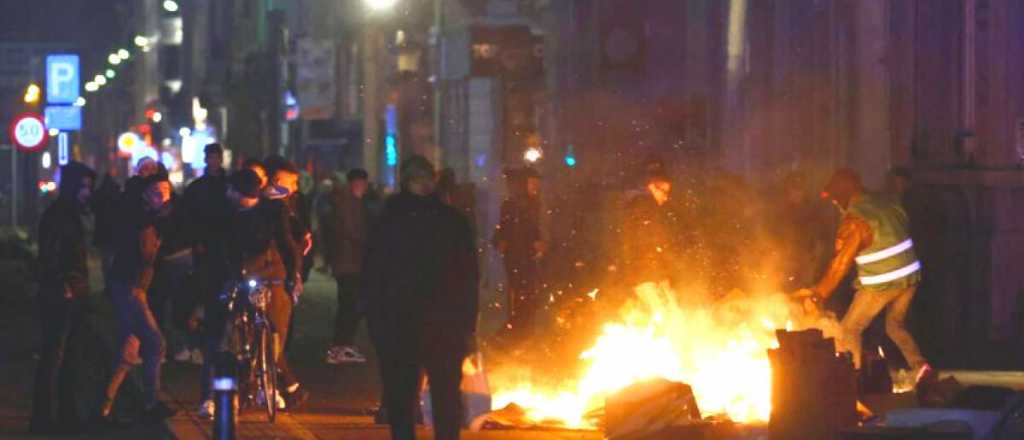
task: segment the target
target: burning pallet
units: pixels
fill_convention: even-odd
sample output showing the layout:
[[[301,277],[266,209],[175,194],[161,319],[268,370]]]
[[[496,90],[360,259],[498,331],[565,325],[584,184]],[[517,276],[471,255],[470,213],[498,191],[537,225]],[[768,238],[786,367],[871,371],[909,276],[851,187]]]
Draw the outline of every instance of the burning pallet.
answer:
[[[792,332],[781,330],[776,332],[780,348],[767,351],[772,367],[772,411],[770,421],[770,438],[774,440],[839,439],[839,434],[842,429],[856,426],[858,421],[856,408],[857,396],[857,382],[851,359],[847,355],[837,356],[833,338],[825,339],[821,330],[811,330]]]

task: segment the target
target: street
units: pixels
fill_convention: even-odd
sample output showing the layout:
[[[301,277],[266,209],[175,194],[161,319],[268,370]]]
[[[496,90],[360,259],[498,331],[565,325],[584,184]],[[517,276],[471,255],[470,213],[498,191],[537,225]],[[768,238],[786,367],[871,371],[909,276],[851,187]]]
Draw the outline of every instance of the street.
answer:
[[[238,428],[238,439],[389,439],[387,427],[374,424],[372,411],[376,407],[379,384],[373,352],[362,330],[360,346],[370,359],[367,364],[327,365],[323,360],[333,326],[335,303],[334,280],[315,271],[297,308],[297,319],[290,359],[302,383],[312,393],[309,401],[300,411],[281,415],[276,424],[268,424],[262,412],[251,410],[242,413]],[[24,308],[4,307],[0,313],[0,393],[16,398],[0,399],[0,438],[42,438],[25,435],[31,403],[31,391],[34,363],[33,352],[38,336],[32,313]],[[199,366],[171,361],[164,366],[164,397],[180,412],[164,424],[155,426],[138,426],[120,431],[86,435],[70,438],[123,439],[204,439],[212,436],[212,423],[197,418]],[[552,431],[490,431],[463,435],[468,439],[596,439],[601,437],[597,432]],[[430,431],[423,429],[420,434],[421,438],[430,438]]]

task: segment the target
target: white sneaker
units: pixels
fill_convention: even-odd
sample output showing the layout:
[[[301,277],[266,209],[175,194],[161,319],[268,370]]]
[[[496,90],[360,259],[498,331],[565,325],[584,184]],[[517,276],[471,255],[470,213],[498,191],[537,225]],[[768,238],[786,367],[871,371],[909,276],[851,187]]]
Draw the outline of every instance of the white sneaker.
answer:
[[[362,363],[366,362],[366,358],[353,346],[334,346],[328,352],[326,362],[329,364],[335,365],[345,363]]]
[[[191,351],[186,348],[184,348],[177,352],[173,357],[175,361],[180,362],[187,362],[191,360]]]
[[[192,364],[198,365],[202,365],[204,362],[204,358],[201,350],[197,349],[193,349],[190,354],[190,360]]]
[[[214,401],[212,399],[204,401],[200,404],[198,413],[199,417],[207,419],[212,419],[214,418],[216,406]]]

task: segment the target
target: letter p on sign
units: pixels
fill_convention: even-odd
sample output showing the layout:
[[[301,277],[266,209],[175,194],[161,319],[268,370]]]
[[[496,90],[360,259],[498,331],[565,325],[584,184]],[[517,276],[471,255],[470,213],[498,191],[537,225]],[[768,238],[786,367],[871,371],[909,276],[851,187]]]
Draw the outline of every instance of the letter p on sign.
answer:
[[[80,95],[79,84],[80,80],[79,67],[79,56],[72,54],[53,54],[46,57],[46,77],[47,103],[52,104],[73,104]]]

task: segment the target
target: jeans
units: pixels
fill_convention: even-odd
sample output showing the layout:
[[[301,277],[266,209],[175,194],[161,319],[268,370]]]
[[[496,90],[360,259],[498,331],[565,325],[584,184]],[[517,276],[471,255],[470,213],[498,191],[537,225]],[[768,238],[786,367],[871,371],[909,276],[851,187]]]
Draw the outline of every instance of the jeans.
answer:
[[[146,293],[133,291],[132,285],[114,280],[111,284],[111,299],[115,308],[119,326],[118,339],[120,350],[115,361],[114,373],[108,385],[106,396],[109,403],[113,401],[120,386],[128,372],[141,358],[143,365],[144,402],[149,406],[158,402],[158,394],[160,387],[161,363],[165,355],[166,348],[164,338],[148,304]]]
[[[420,386],[424,372],[429,380],[435,439],[442,440],[455,440],[459,438],[463,415],[461,389],[463,353],[453,353],[449,355],[415,361],[410,361],[405,357],[392,359],[385,355],[386,351],[377,351],[381,355],[380,370],[382,382],[383,405],[387,408],[392,440],[415,440],[415,425]]]
[[[31,423],[34,427],[41,428],[55,424],[64,425],[76,424],[81,421],[75,406],[73,374],[67,366],[64,356],[70,335],[79,329],[83,320],[83,310],[79,300],[66,300],[62,298],[63,292],[51,292],[44,290],[41,294],[39,303],[42,344],[40,355],[36,370]],[[54,420],[54,409],[57,414]]]
[[[885,326],[887,334],[902,352],[911,369],[916,371],[927,363],[913,337],[906,329],[905,319],[916,292],[917,286],[880,292],[861,290],[856,292],[855,297],[841,323],[842,334],[838,343],[840,351],[850,351],[853,357],[855,368],[860,369],[862,350],[862,333],[882,310],[887,308]]]
[[[338,306],[335,319],[335,326],[333,342],[334,346],[350,346],[354,345],[355,335],[362,317],[357,308],[357,290],[360,283],[360,279],[359,275],[353,274],[347,274],[336,277]]]

